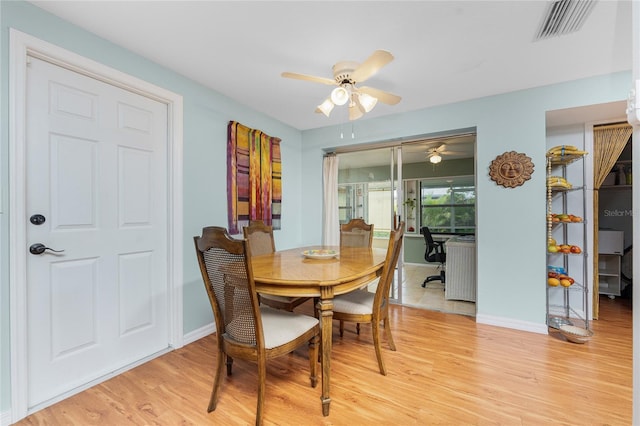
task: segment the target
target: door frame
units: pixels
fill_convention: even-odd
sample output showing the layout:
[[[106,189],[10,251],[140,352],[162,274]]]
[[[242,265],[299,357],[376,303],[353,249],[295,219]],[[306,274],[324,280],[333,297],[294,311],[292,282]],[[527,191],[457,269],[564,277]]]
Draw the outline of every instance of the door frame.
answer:
[[[393,199],[391,204],[393,221],[395,223],[396,211],[401,213],[402,205],[401,201],[405,199],[404,192],[403,163],[402,144],[392,148],[391,155],[391,162],[390,166],[391,170],[392,194]],[[396,267],[397,273],[392,281],[392,286],[396,285],[397,295],[396,299],[393,296],[393,290],[391,299],[397,303],[404,304],[403,292],[404,270],[404,243],[400,248],[400,253]],[[394,167],[397,170],[395,182],[393,178],[394,171]],[[406,232],[406,218],[405,221],[405,228],[403,232]],[[392,223],[390,228],[395,229]]]
[[[183,221],[182,202],[183,160],[182,156],[183,136],[183,100],[182,96],[17,30],[10,27],[9,79],[9,264],[11,359],[11,417],[14,422],[29,414],[28,399],[27,332],[27,282],[26,259],[27,254],[26,245],[26,155],[25,151],[26,135],[26,108],[27,56],[32,56],[106,83],[138,94],[166,104],[168,113],[167,152],[168,185],[167,192],[167,272],[168,292],[167,315],[169,319],[167,348],[179,348],[183,346],[183,299],[181,286],[183,271]],[[61,399],[135,366],[131,365],[61,396]],[[136,364],[146,361],[147,357]],[[160,354],[153,354],[151,358]]]

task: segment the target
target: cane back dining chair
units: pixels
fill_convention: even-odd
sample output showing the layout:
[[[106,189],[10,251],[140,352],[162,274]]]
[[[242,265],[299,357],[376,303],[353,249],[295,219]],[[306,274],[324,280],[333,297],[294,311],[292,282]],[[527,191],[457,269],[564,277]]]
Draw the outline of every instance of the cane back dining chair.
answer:
[[[256,425],[262,424],[263,415],[266,373],[266,361],[291,352],[301,346],[307,344],[309,348],[310,376],[311,386],[317,386],[317,371],[319,323],[315,317],[275,309],[259,305],[250,261],[251,250],[246,241],[231,238],[224,227],[204,227],[200,237],[194,237],[194,241],[200,270],[213,311],[216,325],[217,352],[217,364],[213,387],[208,408],[208,413],[216,409],[222,378],[223,367],[226,363],[228,376],[232,374],[233,358],[256,361],[258,369],[258,390],[256,420]]]
[[[433,281],[441,281],[442,284],[445,284],[445,280],[446,278],[445,273],[446,253],[444,249],[444,242],[440,241],[435,241],[428,227],[421,227],[421,233],[423,234],[425,242],[425,253],[424,257],[426,261],[431,263],[438,262],[440,270],[439,274],[435,275],[427,276],[423,282],[422,287],[426,287],[426,283]]]
[[[373,233],[374,224],[367,224],[361,217],[356,219],[351,219],[348,223],[340,225],[340,247],[372,247]]]
[[[391,350],[395,351],[396,347],[391,332],[389,314],[389,295],[391,285],[402,246],[405,222],[400,222],[397,228],[390,234],[385,261],[375,293],[362,289],[334,297],[333,318],[340,321],[340,334],[342,338],[344,329],[343,322],[371,323],[373,340],[380,373],[386,376],[386,368],[382,357],[380,337],[380,324],[382,320],[387,341]]]
[[[372,247],[374,224],[368,224],[361,218],[357,218],[355,219],[351,219],[348,223],[340,225],[340,247]],[[367,283],[363,288],[374,285],[378,282],[379,278],[377,278]],[[357,334],[360,334],[360,324],[356,323],[356,330]],[[344,323],[341,321],[339,326],[343,327]]]
[[[275,245],[272,227],[267,225],[261,220],[255,220],[250,222],[249,226],[243,227],[243,233],[244,237],[248,242],[251,249],[252,257],[275,252]],[[260,303],[277,309],[283,309],[291,312],[296,307],[310,299],[307,297],[292,297],[260,294]]]

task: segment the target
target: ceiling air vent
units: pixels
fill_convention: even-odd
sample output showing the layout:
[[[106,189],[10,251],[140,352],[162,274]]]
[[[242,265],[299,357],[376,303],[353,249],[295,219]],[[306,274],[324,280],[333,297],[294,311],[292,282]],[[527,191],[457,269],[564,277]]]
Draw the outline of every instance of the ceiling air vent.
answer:
[[[535,40],[540,40],[560,35],[568,34],[579,30],[595,5],[597,0],[553,0],[548,2],[541,24],[536,34]]]

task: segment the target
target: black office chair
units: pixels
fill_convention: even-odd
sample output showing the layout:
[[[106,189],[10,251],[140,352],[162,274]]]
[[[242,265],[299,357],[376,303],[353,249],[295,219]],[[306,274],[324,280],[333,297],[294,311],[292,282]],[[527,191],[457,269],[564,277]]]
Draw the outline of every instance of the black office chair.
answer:
[[[440,280],[445,285],[445,271],[444,266],[446,262],[446,254],[444,250],[444,242],[434,241],[433,237],[428,227],[422,227],[421,232],[424,237],[426,245],[425,254],[425,261],[432,263],[439,262],[441,270],[439,275],[427,276],[422,285],[423,289],[428,282]]]

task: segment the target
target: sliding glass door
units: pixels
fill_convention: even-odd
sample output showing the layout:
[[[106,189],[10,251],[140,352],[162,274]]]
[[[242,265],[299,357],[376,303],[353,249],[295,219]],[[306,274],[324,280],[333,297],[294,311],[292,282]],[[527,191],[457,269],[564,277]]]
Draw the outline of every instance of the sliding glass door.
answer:
[[[343,224],[354,218],[362,218],[366,222],[374,225],[374,235],[373,246],[386,249],[390,233],[398,221],[398,199],[402,199],[402,194],[397,193],[401,190],[401,147],[388,147],[379,149],[338,154],[339,162],[338,193],[339,215],[340,223]],[[397,273],[392,286],[391,297],[401,303],[401,283],[403,278],[402,269],[402,256],[399,257]],[[375,291],[374,287],[369,291]]]
[[[336,150],[339,166],[338,189],[340,223],[346,223],[353,218],[362,218],[368,223],[374,223],[374,246],[386,248],[390,231],[400,219],[406,222],[405,237],[391,296],[398,303],[420,306],[432,303],[432,297],[427,303],[422,283],[428,274],[424,269],[439,266],[425,261],[425,241],[420,227],[427,226],[442,237],[453,235],[475,234],[475,206],[476,202],[475,183],[475,133],[467,130],[455,134],[426,137],[410,141],[390,142],[384,146],[362,146],[344,147]],[[441,298],[444,303],[444,291]]]

